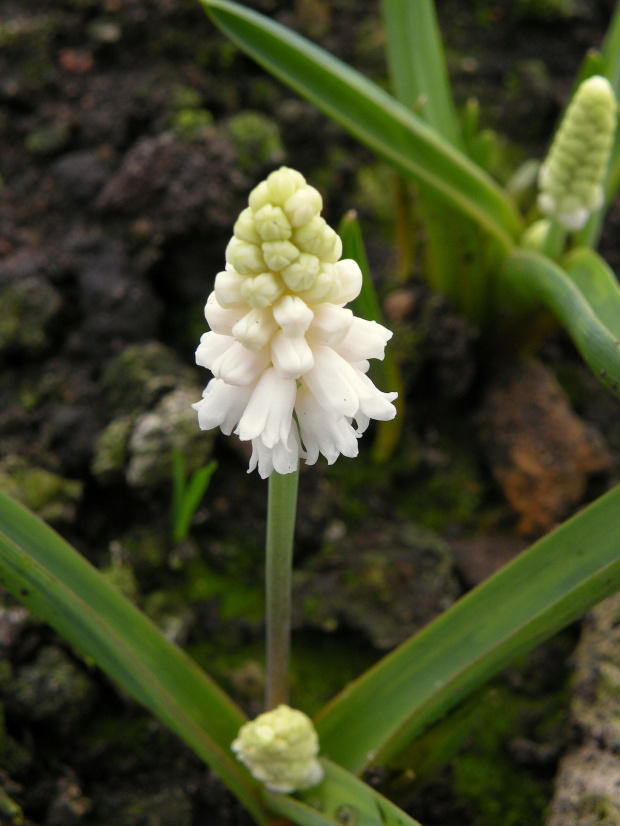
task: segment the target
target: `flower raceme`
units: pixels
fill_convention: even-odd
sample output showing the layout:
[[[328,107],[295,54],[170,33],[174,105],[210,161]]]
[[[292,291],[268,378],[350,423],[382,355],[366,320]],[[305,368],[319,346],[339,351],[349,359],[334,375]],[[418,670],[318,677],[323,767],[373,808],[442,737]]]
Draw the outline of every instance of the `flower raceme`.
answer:
[[[358,452],[358,439],[372,420],[394,419],[396,393],[380,393],[366,374],[370,358],[383,359],[385,345],[393,334],[380,324],[357,318],[344,306],[359,294],[363,279],[358,265],[352,260],[341,260],[342,242],[321,216],[322,200],[317,190],[307,184],[300,172],[284,167],[273,172],[250,193],[249,206],[241,212],[226,252],[226,269],[216,276],[214,288],[206,304],[205,315],[211,330],[203,335],[196,353],[196,363],[211,370],[214,377],[206,387],[201,401],[194,405],[203,431],[219,426],[227,436],[234,430],[241,440],[253,443],[249,471],[257,469],[263,479],[274,471],[283,474],[295,471],[300,457],[312,465],[322,453],[331,465],[340,454],[353,458]]]

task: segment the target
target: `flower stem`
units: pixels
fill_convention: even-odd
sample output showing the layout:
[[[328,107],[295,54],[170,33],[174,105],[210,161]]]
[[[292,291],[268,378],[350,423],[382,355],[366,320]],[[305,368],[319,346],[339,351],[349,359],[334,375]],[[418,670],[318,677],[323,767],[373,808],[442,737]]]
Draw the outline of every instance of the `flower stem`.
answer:
[[[291,621],[291,591],[293,540],[296,515],[299,469],[286,475],[272,472],[269,479],[266,554],[266,639],[267,655],[265,704],[268,711],[288,701],[289,664]]]

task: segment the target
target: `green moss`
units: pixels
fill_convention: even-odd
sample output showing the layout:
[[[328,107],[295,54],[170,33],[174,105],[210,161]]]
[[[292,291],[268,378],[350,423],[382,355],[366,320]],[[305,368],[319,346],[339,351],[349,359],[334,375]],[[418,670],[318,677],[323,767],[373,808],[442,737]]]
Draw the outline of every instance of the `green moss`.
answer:
[[[249,169],[257,165],[276,165],[284,160],[285,154],[278,125],[274,120],[258,112],[244,111],[230,118],[224,128],[225,133],[237,152],[238,160],[242,168]]]
[[[467,523],[472,521],[481,503],[484,490],[473,460],[466,456],[455,456],[444,467],[434,468],[433,472],[424,477],[420,474],[415,484],[409,484],[398,498],[398,509],[407,518],[431,530],[437,531],[442,529],[449,523]]]
[[[239,618],[252,622],[260,622],[264,614],[264,600],[262,583],[254,578],[241,577],[230,571],[217,571],[201,559],[195,559],[185,567],[186,581],[183,593],[189,602],[199,602],[217,600],[220,618],[224,621],[230,621]]]
[[[118,356],[111,360],[106,367],[101,384],[104,412],[111,411],[116,415],[140,412],[151,407],[163,396],[177,386],[180,380],[194,381],[195,377],[194,372],[180,361],[174,352],[161,343],[153,341],[148,343],[129,346]]]
[[[42,15],[30,17],[19,15],[0,23],[0,49],[14,51],[19,50],[30,51],[47,47],[54,35],[55,27],[52,16]]]
[[[98,438],[94,450],[94,454],[91,468],[94,476],[104,483],[122,475],[127,458],[127,450],[128,442],[134,422],[133,416],[122,416],[111,422]]]
[[[474,735],[472,744],[467,750],[456,757],[453,763],[456,793],[473,805],[476,813],[472,826],[536,826],[543,826],[545,811],[552,794],[553,780],[517,763],[510,755],[508,745],[513,738],[523,737],[540,739],[542,743],[549,726],[557,725],[557,709],[566,709],[568,699],[564,689],[540,699],[515,693],[502,685],[485,696],[486,708],[481,716],[482,721]],[[533,717],[539,719],[539,724],[530,731],[525,722]]]
[[[177,135],[183,139],[191,141],[200,135],[205,129],[213,124],[213,115],[202,106],[202,96],[196,88],[180,85],[174,89],[173,98],[173,105],[175,112],[171,119],[171,126]]]
[[[60,297],[54,288],[41,278],[35,276],[23,278],[0,289],[0,350],[24,350],[35,354],[48,345],[48,339],[45,328],[60,306]]]
[[[75,515],[75,507],[82,495],[83,483],[79,481],[66,479],[42,468],[30,466],[23,458],[15,456],[8,456],[0,464],[0,489],[16,499],[43,519],[50,522],[71,521]]]
[[[44,156],[54,154],[62,149],[67,143],[69,139],[69,130],[66,124],[58,122],[54,122],[33,130],[27,135],[25,143],[29,152],[35,155],[40,155]]]
[[[321,634],[317,632],[305,632],[293,635],[291,667],[291,700],[294,706],[301,709],[309,715],[314,715],[335,695],[341,691],[346,685],[374,664],[378,658],[378,653],[360,638],[357,642],[351,639],[351,635]]]

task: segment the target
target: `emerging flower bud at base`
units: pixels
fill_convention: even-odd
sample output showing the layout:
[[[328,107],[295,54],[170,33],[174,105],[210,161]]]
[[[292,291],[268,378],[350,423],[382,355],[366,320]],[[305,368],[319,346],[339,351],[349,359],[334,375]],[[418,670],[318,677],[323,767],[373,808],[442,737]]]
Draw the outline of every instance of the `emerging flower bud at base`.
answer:
[[[324,772],[317,758],[319,747],[318,738],[311,720],[302,712],[281,704],[275,709],[260,715],[243,726],[231,747],[236,756],[250,771],[255,778],[263,783],[270,791],[287,794],[312,788],[323,780]]]

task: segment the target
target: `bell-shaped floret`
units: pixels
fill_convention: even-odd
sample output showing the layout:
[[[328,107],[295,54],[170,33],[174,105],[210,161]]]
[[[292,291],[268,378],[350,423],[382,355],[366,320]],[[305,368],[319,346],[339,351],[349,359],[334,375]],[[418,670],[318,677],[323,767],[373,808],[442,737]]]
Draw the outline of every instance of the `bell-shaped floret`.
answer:
[[[308,329],[313,319],[313,312],[302,299],[297,296],[285,295],[273,306],[273,315],[275,320],[286,336],[294,338],[303,336]]]
[[[300,431],[301,439],[306,452],[305,462],[310,465],[316,462],[320,453],[325,456],[329,464],[333,464],[340,454],[352,458],[358,455],[358,435],[347,419],[323,408],[316,400],[311,392],[303,385],[298,389],[295,410]]]
[[[232,269],[223,271],[217,274],[214,286],[214,291],[218,302],[221,307],[225,309],[229,309],[241,307],[245,307],[247,302],[241,290],[244,278]]]
[[[277,329],[277,325],[274,319],[273,313],[270,306],[262,309],[253,309],[241,318],[232,329],[232,333],[236,340],[242,343],[246,348],[256,351],[268,344]]]
[[[232,336],[232,327],[247,313],[247,308],[243,307],[236,307],[232,309],[224,309],[218,301],[214,290],[210,295],[205,306],[205,317],[212,331],[221,335]]]
[[[202,430],[209,430],[219,426],[225,435],[230,435],[245,411],[253,391],[253,385],[241,386],[230,385],[218,379],[213,378],[209,383],[204,391],[202,400],[191,406],[197,411],[199,425]]]
[[[255,439],[260,436],[264,445],[269,448],[273,448],[279,440],[286,445],[292,423],[292,416],[296,394],[296,381],[292,379],[288,380],[280,378],[273,368],[268,368],[261,376],[254,389],[246,409],[241,418],[236,432],[242,441]]]

